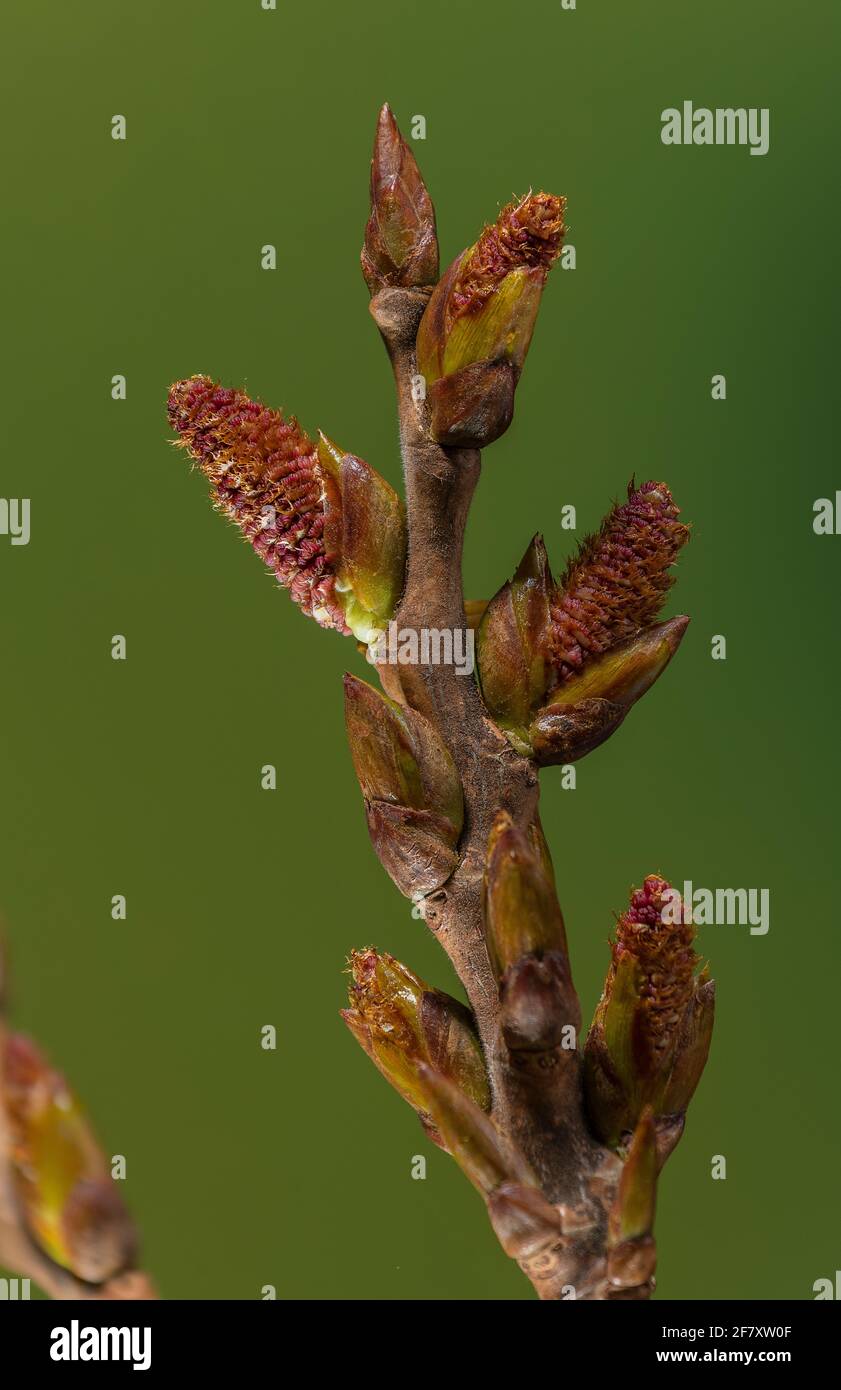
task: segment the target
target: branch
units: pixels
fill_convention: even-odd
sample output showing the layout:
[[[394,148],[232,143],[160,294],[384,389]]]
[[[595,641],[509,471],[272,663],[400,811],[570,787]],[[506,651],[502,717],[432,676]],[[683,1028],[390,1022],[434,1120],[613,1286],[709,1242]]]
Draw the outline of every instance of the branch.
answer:
[[[521,1264],[542,1299],[645,1299],[654,1285],[653,1213],[657,1171],[681,1135],[685,1111],[706,1059],[712,1020],[712,984],[697,972],[691,926],[663,915],[671,889],[651,876],[621,918],[603,994],[581,1055],[578,1040],[582,1012],[572,983],[564,924],[538,814],[538,768],[577,760],[611,736],[667,666],[686,630],[686,617],[656,624],[687,531],[665,483],[633,484],[555,583],[541,537],[535,537],[514,577],[489,601],[469,605],[476,643],[477,677],[424,652],[423,634],[453,638],[468,627],[461,577],[463,538],[484,448],[507,429],[547,276],[562,247],[565,199],[537,192],[508,205],[439,278],[434,209],[409,147],[385,105],[378,120],[362,267],[395,376],[407,505],[371,467],[326,440],[309,438],[296,421],[204,376],[174,384],[168,414],[181,443],[210,481],[215,505],[234,522],[302,610],[322,625],[354,636],[375,663],[383,631],[391,621],[420,653],[420,664],[379,665],[384,695],[352,675],[345,678],[345,721],[374,849],[400,891],[416,902],[453,963],[471,1003],[469,1011],[373,947],[352,953],[348,1027],[384,1075],[418,1113],[428,1135],[454,1157],[483,1197],[502,1247]]]
[[[465,827],[457,870],[446,884],[421,901],[422,914],[448,954],[467,992],[485,1052],[493,1101],[492,1115],[500,1132],[511,1137],[530,1161],[550,1200],[568,1207],[567,1221],[586,1233],[579,1266],[571,1270],[566,1249],[547,1259],[544,1252],[530,1275],[542,1297],[559,1297],[562,1287],[572,1284],[580,1289],[595,1279],[587,1247],[603,1248],[607,1206],[587,1190],[587,1180],[598,1174],[618,1174],[618,1163],[587,1136],[582,1117],[578,1051],[557,1047],[534,1054],[511,1052],[502,1037],[499,992],[487,952],[483,916],[483,884],[488,843],[496,817],[502,809],[524,834],[536,821],[539,787],[532,761],[518,755],[487,716],[474,681],[443,664],[399,667],[405,699],[432,722],[451,753],[462,780],[465,804]],[[428,297],[415,289],[386,288],[372,299],[370,309],[383,337],[395,374],[405,480],[409,542],[406,587],[395,617],[398,628],[455,630],[466,626],[461,571],[463,538],[468,512],[481,467],[478,450],[445,449],[431,440],[427,402],[413,398],[412,385],[418,374],[414,340]],[[613,1184],[607,1183],[607,1198],[613,1198]]]

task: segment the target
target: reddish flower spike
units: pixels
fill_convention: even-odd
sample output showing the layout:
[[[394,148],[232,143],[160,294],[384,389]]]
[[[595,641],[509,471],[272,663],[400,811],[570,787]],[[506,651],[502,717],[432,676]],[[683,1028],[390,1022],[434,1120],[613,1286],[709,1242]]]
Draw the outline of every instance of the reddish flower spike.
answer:
[[[447,305],[447,332],[463,314],[478,312],[508,273],[520,267],[541,268],[547,273],[559,255],[565,231],[564,220],[565,198],[542,192],[527,195],[517,203],[507,204],[494,224],[486,226],[452,288]]]
[[[695,932],[691,922],[671,920],[677,914],[672,906],[667,922],[662,916],[666,893],[670,891],[669,882],[652,874],[632,896],[628,911],[619,918],[613,950],[613,965],[617,968],[624,956],[631,955],[641,973],[640,998],[643,1008],[644,1030],[649,1044],[655,1056],[666,1052],[674,1040],[677,1027],[695,989],[695,972],[699,959],[693,946]]]
[[[649,480],[636,490],[631,480],[626,504],[614,506],[598,533],[587,538],[569,565],[557,590],[551,610],[552,635],[550,655],[561,682],[576,674],[591,656],[607,650],[655,621],[675,577],[669,572],[680,549],[689,538],[689,529],[679,521],[679,511],[666,484]]]
[[[322,477],[317,460],[317,447],[294,419],[254,401],[241,391],[225,388],[201,374],[172,385],[167,414],[184,447],[213,485],[215,506],[234,522],[301,609],[325,627],[350,632],[336,596],[333,558],[327,553],[323,536],[325,515]]]

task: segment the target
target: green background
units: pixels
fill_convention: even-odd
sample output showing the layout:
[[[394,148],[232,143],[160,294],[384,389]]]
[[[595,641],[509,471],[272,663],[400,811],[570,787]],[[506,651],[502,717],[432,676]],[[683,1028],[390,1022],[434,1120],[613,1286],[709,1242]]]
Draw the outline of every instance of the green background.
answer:
[[[679,659],[618,735],[579,766],[575,792],[545,773],[543,804],[585,1017],[599,994],[614,915],[647,871],[709,887],[768,887],[770,934],[720,925],[700,933],[720,986],[712,1057],[658,1200],[661,1298],[812,1298],[812,1284],[841,1266],[838,1226],[838,687],[839,538],[813,535],[812,502],[841,486],[836,442],[838,5],[715,0],[694,4],[538,0],[536,4],[287,3],[265,13],[256,0],[86,0],[79,6],[13,1],[5,9],[3,246],[11,309],[4,337],[2,495],[32,498],[32,543],[0,546],[3,594],[2,905],[15,962],[14,1023],[38,1037],[86,1100],[108,1151],[127,1155],[126,1195],[142,1229],[145,1261],[166,1298],[257,1298],[267,1282],[285,1299],[531,1299],[530,1286],[499,1251],[480,1202],[366,1060],[339,1020],[346,952],[373,941],[437,984],[456,989],[448,963],[374,859],[342,730],[340,673],[368,670],[349,643],[306,622],[206,501],[204,483],[170,447],[164,407],[170,381],[204,371],[318,425],[398,482],[391,380],[358,267],[375,111],[388,98],[407,133],[413,114],[426,115],[427,139],[414,146],[436,206],[445,265],[509,197],[531,186],[565,193],[578,268],[552,274],[509,434],[489,451],[468,532],[466,591],[487,597],[510,575],[534,529],[544,529],[555,569],[634,474],[667,479],[695,530],[668,610],[694,616]],[[771,149],[663,147],[660,111],[682,103],[770,107]],[[565,503],[578,507],[578,537],[560,530]],[[261,766],[278,765],[278,791],[260,790]],[[710,377],[727,374],[727,401],[711,401]],[[262,244],[277,245],[278,270],[260,270]],[[260,1050],[263,1024],[277,1025],[277,1051]],[[126,142],[110,139],[112,114],[127,116]],[[411,1180],[412,1155],[427,1155],[427,1181]],[[710,659],[712,635],[727,636],[727,661]],[[128,895],[127,921],[110,918],[115,893]],[[127,375],[127,400],[110,399],[113,374]],[[114,633],[127,636],[127,661],[110,659]],[[726,1182],[709,1176],[715,1154],[727,1157]]]

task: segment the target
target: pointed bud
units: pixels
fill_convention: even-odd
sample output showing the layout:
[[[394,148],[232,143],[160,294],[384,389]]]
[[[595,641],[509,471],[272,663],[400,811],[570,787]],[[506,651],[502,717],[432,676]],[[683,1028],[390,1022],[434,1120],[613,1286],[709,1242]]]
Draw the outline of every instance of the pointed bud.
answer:
[[[489,840],[484,884],[486,937],[491,962],[498,980],[502,979],[507,969],[527,954],[539,957],[555,952],[566,958],[567,946],[563,915],[544,861],[536,851],[535,841],[526,837],[515,825],[507,811],[497,815]]]
[[[439,886],[452,874],[457,862],[456,848],[463,824],[463,801],[461,783],[448,751],[429,721],[412,709],[398,704],[349,674],[345,678],[345,711],[347,732],[355,768],[365,800],[370,835],[375,849],[396,885],[407,896],[421,896]]]
[[[633,479],[628,488],[628,502],[613,507],[597,535],[587,538],[567,568],[553,601],[551,657],[560,683],[572,678],[594,657],[653,623],[674,580],[671,570],[680,549],[689,538],[689,529],[678,520],[680,514],[665,483],[649,481],[634,489]]]
[[[361,260],[364,277],[372,295],[387,286],[412,287],[434,285],[438,277],[438,252],[434,208],[410,148],[403,139],[390,108],[386,102],[379,113],[370,180],[371,211],[366,230]]]
[[[418,370],[426,379],[433,438],[448,446],[482,447],[500,436],[511,422],[515,389],[528,350],[546,278],[561,249],[565,200],[540,192],[504,207],[494,225],[486,227],[478,241],[451,264],[434,290],[417,333]]]
[[[547,847],[538,824],[524,836],[506,812],[499,812],[489,839],[484,888],[486,937],[491,962],[500,985],[500,1027],[506,1044],[511,1051],[545,1053],[560,1047],[570,1025],[577,1031],[580,1025],[580,1007],[571,980],[563,918],[555,891]]]
[[[689,1102],[706,1060],[712,1026],[713,990],[705,975],[695,976],[699,958],[693,948],[694,928],[684,919],[679,897],[660,877],[650,876],[632,898],[629,910],[619,919],[609,972],[585,1047],[585,1092],[590,1119],[598,1136],[613,1147],[622,1143],[622,1135],[635,1128],[645,1107],[650,1104],[661,1132],[661,1159],[680,1137],[680,1126],[676,1119]]]
[[[426,1090],[418,1072],[422,1062],[448,1077],[480,1107],[490,1108],[490,1093],[482,1051],[471,1011],[444,992],[432,989],[392,956],[370,948],[351,953],[350,1009],[341,1012],[345,1022],[386,1079],[429,1124]]]
[[[493,598],[484,613],[477,634],[477,667],[483,700],[497,724],[505,731],[517,750],[527,755],[531,752],[528,729],[533,713],[545,694],[551,670],[548,660],[549,639],[551,634],[550,607],[554,586],[542,537],[534,537],[514,577]]]
[[[599,746],[619,727],[632,707],[662,674],[681,642],[689,623],[688,617],[680,616],[644,630],[592,658],[579,673],[557,686],[533,720],[527,738],[536,760],[541,766],[572,763]]]
[[[473,1185],[487,1197],[504,1183],[510,1182],[527,1187],[539,1187],[538,1181],[525,1158],[510,1141],[504,1139],[488,1116],[462,1091],[450,1080],[427,1065],[420,1065],[419,1075],[427,1096],[430,1115],[447,1148]]]
[[[168,416],[179,441],[212,484],[214,505],[238,525],[243,534],[302,610],[323,626],[354,635],[365,641],[389,620],[402,587],[405,552],[405,526],[402,505],[386,481],[362,461],[343,453],[323,437],[320,446],[307,436],[296,421],[249,399],[243,392],[223,388],[205,376],[194,376],[171,387]]]
[[[11,1159],[14,1182],[26,1224],[34,1241],[50,1258],[86,1282],[101,1283],[127,1267],[135,1257],[136,1241],[133,1225],[112,1181],[106,1160],[78,1102],[61,1075],[51,1069],[35,1045],[20,1035],[11,1035],[6,1042],[3,1059],[3,1101],[7,1115],[12,1145]]]
[[[620,1179],[617,1196],[609,1216],[608,1245],[608,1279],[613,1286],[621,1289],[637,1287],[648,1283],[653,1276],[656,1265],[656,1248],[651,1235],[654,1219],[658,1165],[655,1124],[651,1108],[646,1106],[634,1133]]]

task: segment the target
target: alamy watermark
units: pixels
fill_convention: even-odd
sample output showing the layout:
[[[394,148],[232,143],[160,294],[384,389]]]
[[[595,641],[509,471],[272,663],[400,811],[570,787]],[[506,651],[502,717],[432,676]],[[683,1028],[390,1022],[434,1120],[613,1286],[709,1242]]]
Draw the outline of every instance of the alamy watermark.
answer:
[[[30,498],[0,498],[0,535],[10,536],[12,546],[27,545],[30,539]]]
[[[765,935],[770,927],[770,891],[766,888],[695,888],[691,881],[685,881],[682,891],[671,887],[663,893],[663,905],[661,911],[661,922],[668,924],[691,923],[695,925],[748,925],[752,935]]]
[[[472,675],[474,668],[475,633],[472,629],[403,628],[393,619],[385,631],[381,630],[375,633],[368,644],[367,659],[373,665],[421,665],[425,666],[446,665],[453,666],[457,675]]]
[[[752,157],[766,155],[770,146],[770,114],[768,108],[695,108],[691,100],[685,100],[680,107],[666,108],[661,111],[661,142],[665,145],[749,145]]]
[[[20,1278],[16,1277],[8,1278],[0,1278],[0,1300],[7,1301],[20,1300],[26,1301],[31,1299],[31,1286],[29,1278]]]
[[[134,1370],[147,1370],[151,1364],[151,1327],[133,1327],[123,1326],[99,1327],[83,1324],[77,1319],[72,1319],[68,1326],[55,1326],[51,1333],[50,1358],[55,1361],[120,1361],[131,1362]]]

